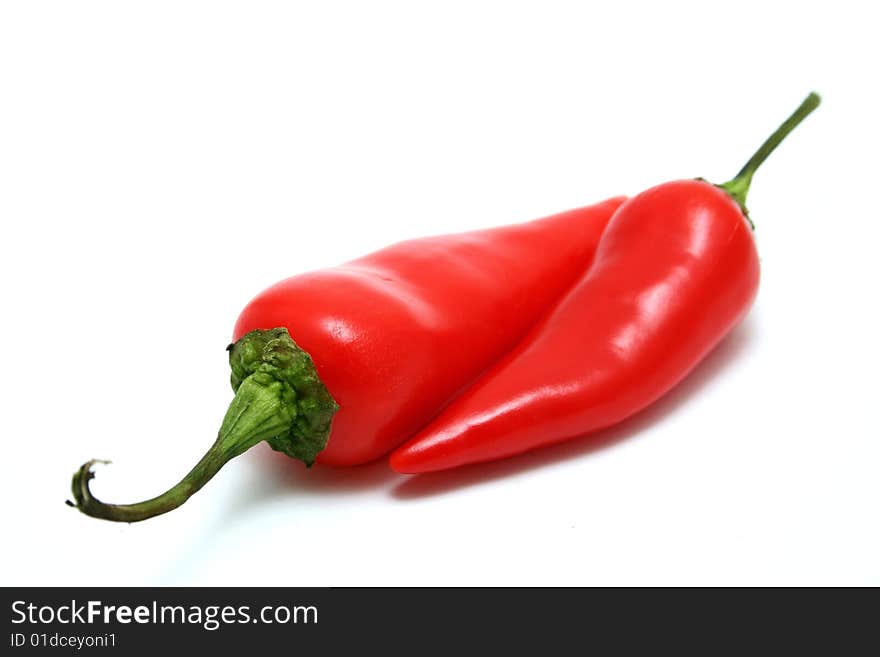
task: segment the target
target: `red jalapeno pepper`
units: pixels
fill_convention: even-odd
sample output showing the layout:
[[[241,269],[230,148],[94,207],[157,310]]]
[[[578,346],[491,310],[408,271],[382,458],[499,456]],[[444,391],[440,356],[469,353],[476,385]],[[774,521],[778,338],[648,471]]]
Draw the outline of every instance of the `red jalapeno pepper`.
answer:
[[[769,138],[732,181],[718,187],[702,180],[680,180],[659,185],[628,200],[616,212],[603,235],[595,257],[584,277],[538,325],[509,353],[417,435],[393,453],[389,461],[395,470],[406,473],[420,473],[505,457],[578,436],[613,425],[646,407],[676,385],[745,316],[755,297],[759,281],[759,261],[744,201],[754,172],[775,147],[819,102],[819,97],[812,93],[792,116]]]
[[[247,305],[236,323],[229,355],[235,396],[212,448],[178,485],[154,499],[131,505],[104,504],[89,491],[93,460],[81,467],[73,479],[74,505],[87,515],[133,523],[174,509],[202,487],[226,462],[264,439],[275,449],[310,464],[315,460],[334,465],[356,465],[384,455],[423,426],[453,397],[514,345],[580,276],[589,263],[607,221],[624,199],[618,198],[532,222],[476,232],[407,241],[343,265],[290,278],[268,288]]]

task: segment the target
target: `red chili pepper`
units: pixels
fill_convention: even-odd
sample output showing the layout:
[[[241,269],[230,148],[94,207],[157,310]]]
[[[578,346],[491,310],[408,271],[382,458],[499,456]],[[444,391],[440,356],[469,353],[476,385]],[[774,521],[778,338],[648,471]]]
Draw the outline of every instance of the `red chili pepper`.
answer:
[[[589,263],[607,221],[624,199],[614,198],[597,205],[514,226],[403,242],[343,265],[290,278],[262,292],[241,312],[229,352],[235,396],[213,447],[177,486],[157,498],[133,505],[109,505],[94,498],[89,489],[92,461],[82,466],[72,481],[75,506],[88,515],[133,523],[174,509],[198,490],[229,460],[264,439],[275,449],[311,464],[316,459],[332,465],[354,465],[380,457],[415,433],[453,397],[519,341],[526,331],[571,287]]]
[[[420,473],[502,458],[608,427],[643,409],[679,382],[748,312],[759,284],[759,262],[744,202],[754,172],[775,147],[819,102],[819,97],[812,93],[730,182],[718,187],[702,180],[680,180],[659,185],[626,201],[612,217],[589,271],[548,316],[529,333],[520,344],[422,430],[390,457],[391,466],[401,473]]]

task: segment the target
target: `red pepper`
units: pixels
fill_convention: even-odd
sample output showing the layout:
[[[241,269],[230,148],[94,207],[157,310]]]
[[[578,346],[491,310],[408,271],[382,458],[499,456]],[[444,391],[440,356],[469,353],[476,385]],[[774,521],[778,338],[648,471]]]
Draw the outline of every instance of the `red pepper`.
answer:
[[[607,221],[624,199],[620,198],[525,224],[470,233],[406,241],[341,266],[290,278],[264,291],[246,306],[234,328],[234,341],[255,329],[286,327],[296,342],[313,357],[319,376],[339,405],[329,442],[316,459],[322,463],[347,466],[366,462],[384,455],[419,429],[452,397],[513,346],[570,286],[588,265]]]
[[[502,458],[608,427],[647,407],[678,383],[745,316],[755,297],[759,281],[759,262],[744,202],[754,172],[775,147],[819,102],[819,97],[812,93],[795,113],[768,139],[732,182],[718,187],[702,180],[680,180],[659,185],[626,201],[612,217],[589,271],[548,316],[527,335],[520,344],[418,434],[390,456],[391,467],[402,473],[420,473]]]
[[[131,505],[109,505],[94,498],[89,489],[92,462],[86,463],[73,478],[75,506],[88,515],[131,523],[175,509],[206,483],[227,461],[264,439],[275,449],[311,464],[316,459],[332,465],[356,465],[384,455],[423,426],[455,395],[516,344],[526,331],[570,288],[587,267],[608,220],[623,198],[613,198],[597,205],[514,226],[403,242],[344,265],[289,278],[262,292],[240,313],[229,352],[235,396],[213,447],[181,482],[158,498]]]

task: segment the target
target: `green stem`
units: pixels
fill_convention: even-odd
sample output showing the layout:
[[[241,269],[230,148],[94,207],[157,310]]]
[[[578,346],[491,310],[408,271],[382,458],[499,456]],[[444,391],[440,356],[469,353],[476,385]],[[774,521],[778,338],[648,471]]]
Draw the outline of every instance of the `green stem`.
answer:
[[[807,97],[785,122],[765,141],[746,163],[734,178],[728,182],[717,186],[724,189],[737,201],[747,218],[746,199],[754,173],[767,158],[795,127],[799,124],[814,110],[819,106],[821,98],[813,91]]]
[[[215,442],[204,456],[180,482],[161,495],[135,504],[107,504],[97,499],[90,491],[90,481],[94,478],[93,465],[107,461],[90,460],[73,475],[72,490],[75,503],[68,502],[87,515],[112,521],[136,522],[166,513],[180,506],[199,490],[229,461],[265,439],[272,448],[311,464],[328,441],[332,418],[338,407],[318,377],[310,357],[293,342],[285,328],[268,331],[253,331],[229,347],[233,386],[236,394],[227,411]]]
[[[217,457],[214,446],[182,480],[163,494],[146,501],[134,504],[107,504],[94,497],[89,489],[89,481],[95,477],[92,467],[99,463],[109,463],[109,461],[91,460],[84,464],[73,477],[73,492],[75,503],[67,502],[87,515],[97,518],[121,522],[136,522],[166,513],[179,507],[186,501],[216,474],[225,462]]]

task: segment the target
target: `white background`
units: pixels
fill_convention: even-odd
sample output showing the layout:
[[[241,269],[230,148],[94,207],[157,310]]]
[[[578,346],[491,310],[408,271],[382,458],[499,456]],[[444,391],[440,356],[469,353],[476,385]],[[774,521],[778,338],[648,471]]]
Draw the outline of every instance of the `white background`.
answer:
[[[878,423],[878,109],[876,20],[867,3],[557,3],[8,2],[0,10],[0,190],[2,315],[2,584],[325,585],[880,584],[880,453]],[[88,457],[111,458],[93,488],[110,502],[149,498],[177,480],[211,443],[230,396],[225,348],[238,312],[253,294],[284,276],[340,262],[401,239],[527,220],[682,176],[725,181],[812,88],[823,93],[824,103],[772,157],[757,176],[749,201],[763,263],[762,289],[750,317],[682,386],[655,407],[595,442],[585,440],[508,461],[415,479],[393,474],[384,461],[353,469],[305,468],[261,447],[229,464],[203,491],[175,513],[130,527],[90,519],[65,506],[71,473]]]

